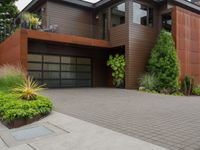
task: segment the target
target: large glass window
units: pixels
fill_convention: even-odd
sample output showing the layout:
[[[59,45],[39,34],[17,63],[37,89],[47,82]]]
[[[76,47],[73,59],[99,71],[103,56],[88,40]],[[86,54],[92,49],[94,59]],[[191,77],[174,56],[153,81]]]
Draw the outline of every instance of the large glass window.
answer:
[[[140,24],[146,26],[153,27],[153,8],[147,6],[142,4],[136,3],[138,2],[133,2],[133,22],[137,24]]]
[[[116,26],[120,25],[125,23],[125,3],[120,3],[122,4],[117,5],[112,8],[111,9],[111,13],[112,25],[113,27]]]

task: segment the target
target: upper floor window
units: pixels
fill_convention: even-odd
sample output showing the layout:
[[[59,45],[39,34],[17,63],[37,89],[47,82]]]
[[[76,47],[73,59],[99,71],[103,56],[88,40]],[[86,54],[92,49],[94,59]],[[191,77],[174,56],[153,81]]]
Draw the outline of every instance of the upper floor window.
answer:
[[[112,25],[113,27],[116,26],[120,25],[125,23],[125,3],[120,3],[122,4],[119,4],[111,8],[111,13]]]
[[[134,2],[133,3],[133,22],[137,24],[140,24],[146,26],[153,27],[153,8],[149,7],[145,5]]]
[[[171,13],[165,13],[167,14],[163,14],[162,17],[162,28],[163,28],[168,31],[171,32],[172,28],[172,18]]]

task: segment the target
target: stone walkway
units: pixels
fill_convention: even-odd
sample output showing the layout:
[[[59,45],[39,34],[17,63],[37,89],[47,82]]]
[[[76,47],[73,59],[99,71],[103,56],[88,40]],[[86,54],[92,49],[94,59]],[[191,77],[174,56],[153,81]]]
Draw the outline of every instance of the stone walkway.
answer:
[[[55,106],[55,110],[63,113],[101,126],[127,135],[173,150],[200,150],[200,97],[180,97],[149,94],[143,93],[131,90],[114,89],[96,88],[90,89],[68,89],[48,90],[43,93],[53,99]]]
[[[9,130],[3,126],[0,126],[0,150],[167,150],[165,149],[151,144],[120,133],[101,127],[95,125],[81,120],[70,117],[66,115],[55,112],[53,112],[50,116],[34,124],[23,127],[17,129]],[[21,134],[15,134],[25,130],[29,130],[36,127],[42,127],[51,131],[42,136],[31,138],[36,133],[42,134],[43,130],[40,129],[40,133],[35,130],[35,133],[24,134],[24,136]],[[26,137],[25,141],[21,139]]]

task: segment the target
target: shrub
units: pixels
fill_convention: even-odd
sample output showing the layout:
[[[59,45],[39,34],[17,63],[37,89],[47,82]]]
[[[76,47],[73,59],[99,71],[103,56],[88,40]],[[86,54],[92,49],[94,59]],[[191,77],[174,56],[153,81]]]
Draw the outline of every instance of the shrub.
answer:
[[[117,54],[113,57],[112,55],[109,56],[109,60],[107,62],[107,66],[110,66],[112,70],[112,74],[113,78],[114,78],[113,83],[116,87],[121,87],[124,82],[125,74],[125,59],[124,55],[121,55]]]
[[[192,91],[193,91],[194,81],[193,77],[189,76],[185,76],[185,77],[182,84],[183,91],[185,95],[191,95]]]
[[[24,99],[25,100],[36,100],[37,98],[38,92],[42,90],[42,86],[41,86],[35,81],[33,81],[33,78],[29,77],[27,77],[23,82],[22,84],[21,84],[13,90],[15,92],[20,94],[20,98]]]
[[[172,35],[168,32],[162,29],[156,44],[152,51],[149,63],[148,69],[150,73],[154,73],[155,75],[158,79],[157,91],[161,91],[162,89],[166,89],[172,93],[178,90],[179,88],[179,71],[180,73],[179,63],[175,47],[175,43],[174,43]]]
[[[157,85],[157,81],[158,81],[156,76],[153,74],[145,73],[147,74],[145,74],[139,79],[140,85],[140,87],[144,87],[146,89],[151,90],[155,90]]]
[[[199,96],[200,96],[200,86],[197,86],[199,87],[195,87],[192,91],[192,94]]]
[[[42,96],[38,96],[38,99],[35,101],[25,101],[22,99],[20,99],[18,94],[8,93],[10,94],[1,92],[0,95],[0,116],[3,120],[4,121],[9,123],[14,121],[17,119],[30,119],[36,116],[41,115],[46,115],[50,113],[52,109],[52,103],[49,99]]]
[[[3,91],[9,91],[14,88],[18,86],[16,85],[23,83],[24,77],[25,79],[25,74],[20,67],[17,67],[9,65],[5,65],[0,67],[0,90]]]

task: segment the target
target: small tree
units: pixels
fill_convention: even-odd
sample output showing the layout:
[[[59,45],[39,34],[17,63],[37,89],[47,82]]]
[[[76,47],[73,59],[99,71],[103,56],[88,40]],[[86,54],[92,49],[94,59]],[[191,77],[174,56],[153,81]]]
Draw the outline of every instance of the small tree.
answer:
[[[125,72],[125,59],[124,55],[121,55],[117,54],[113,57],[112,55],[109,56],[109,60],[107,62],[107,66],[110,66],[112,70],[112,77],[114,78],[113,83],[116,87],[120,87],[124,84]]]
[[[180,71],[179,62],[176,51],[175,44],[172,37],[171,33],[168,32],[162,29],[156,44],[152,51],[150,59],[148,68],[149,72],[155,74],[158,79],[157,90],[159,91],[166,90],[170,92],[173,92],[178,90],[179,88],[179,75]]]

